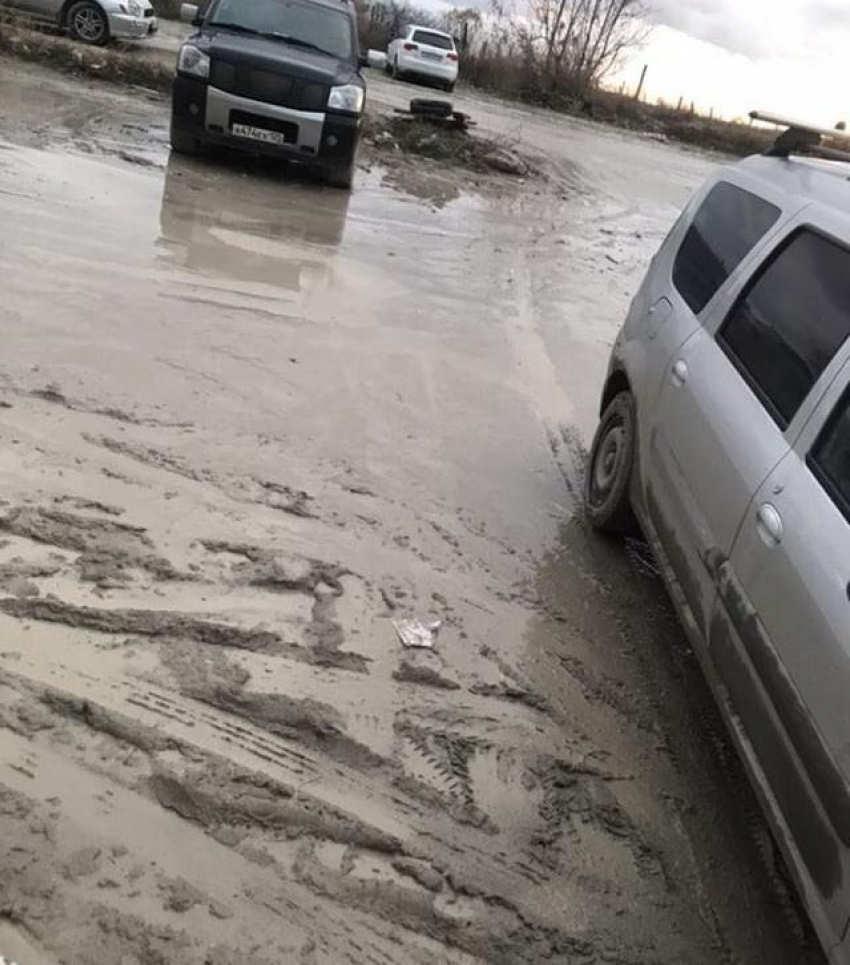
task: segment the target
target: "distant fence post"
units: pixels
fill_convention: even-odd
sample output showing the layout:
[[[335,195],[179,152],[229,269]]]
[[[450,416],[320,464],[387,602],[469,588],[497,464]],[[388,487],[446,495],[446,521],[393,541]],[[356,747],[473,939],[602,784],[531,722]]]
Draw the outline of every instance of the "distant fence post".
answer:
[[[641,76],[635,96],[635,100],[638,101],[640,100],[648,70],[648,65],[644,65]]]

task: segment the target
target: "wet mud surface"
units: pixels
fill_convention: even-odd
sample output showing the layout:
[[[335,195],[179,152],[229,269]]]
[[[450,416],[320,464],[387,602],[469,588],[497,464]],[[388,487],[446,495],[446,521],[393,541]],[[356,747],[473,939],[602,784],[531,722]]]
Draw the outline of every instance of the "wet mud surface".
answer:
[[[710,160],[516,108],[492,108],[490,133],[516,126],[557,176],[537,185],[474,184],[427,169],[390,170],[366,157],[351,198],[294,176],[239,162],[168,160],[164,103],[0,61],[0,322],[4,336],[0,386],[0,952],[24,965],[289,965],[512,965],[551,962],[566,965],[817,965],[819,961],[761,819],[645,551],[602,542],[588,533],[578,510],[584,461],[609,347],[643,267]],[[392,620],[443,621],[433,651],[403,648]],[[390,104],[397,92],[378,82],[375,95]]]

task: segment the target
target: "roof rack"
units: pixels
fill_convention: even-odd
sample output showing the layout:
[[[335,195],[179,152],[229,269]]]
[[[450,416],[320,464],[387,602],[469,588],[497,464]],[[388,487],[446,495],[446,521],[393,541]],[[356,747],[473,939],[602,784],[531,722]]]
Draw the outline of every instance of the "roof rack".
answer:
[[[764,155],[772,157],[788,158],[793,154],[803,155],[835,161],[850,162],[850,132],[838,129],[832,130],[767,113],[753,111],[750,115],[752,120],[787,128],[777,138],[773,145]],[[823,145],[824,139],[843,141],[847,146],[847,150]]]

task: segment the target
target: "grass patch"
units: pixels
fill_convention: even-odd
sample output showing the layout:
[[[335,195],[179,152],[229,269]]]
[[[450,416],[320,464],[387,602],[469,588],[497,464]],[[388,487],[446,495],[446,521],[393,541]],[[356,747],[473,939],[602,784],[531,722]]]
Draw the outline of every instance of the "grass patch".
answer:
[[[657,135],[666,139],[742,157],[763,152],[771,146],[777,135],[773,132],[747,124],[716,120],[666,106],[645,104],[619,94],[597,90],[591,97],[578,104],[574,104],[569,112],[630,130]]]
[[[12,17],[2,17],[0,21],[0,52],[23,59],[42,63],[75,74],[128,85],[136,85],[164,93],[170,92],[173,78],[173,68],[146,56],[144,52],[131,49],[89,47],[63,36],[31,28]]]

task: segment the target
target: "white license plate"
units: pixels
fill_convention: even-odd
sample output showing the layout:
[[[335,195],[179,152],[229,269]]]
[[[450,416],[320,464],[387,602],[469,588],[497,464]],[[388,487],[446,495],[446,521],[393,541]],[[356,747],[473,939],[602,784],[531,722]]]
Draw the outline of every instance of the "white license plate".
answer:
[[[245,138],[270,144],[281,145],[288,144],[284,133],[237,123],[232,125],[231,131],[234,135]]]
[[[442,61],[442,55],[437,54],[423,51],[422,54],[423,58],[436,61]]]

